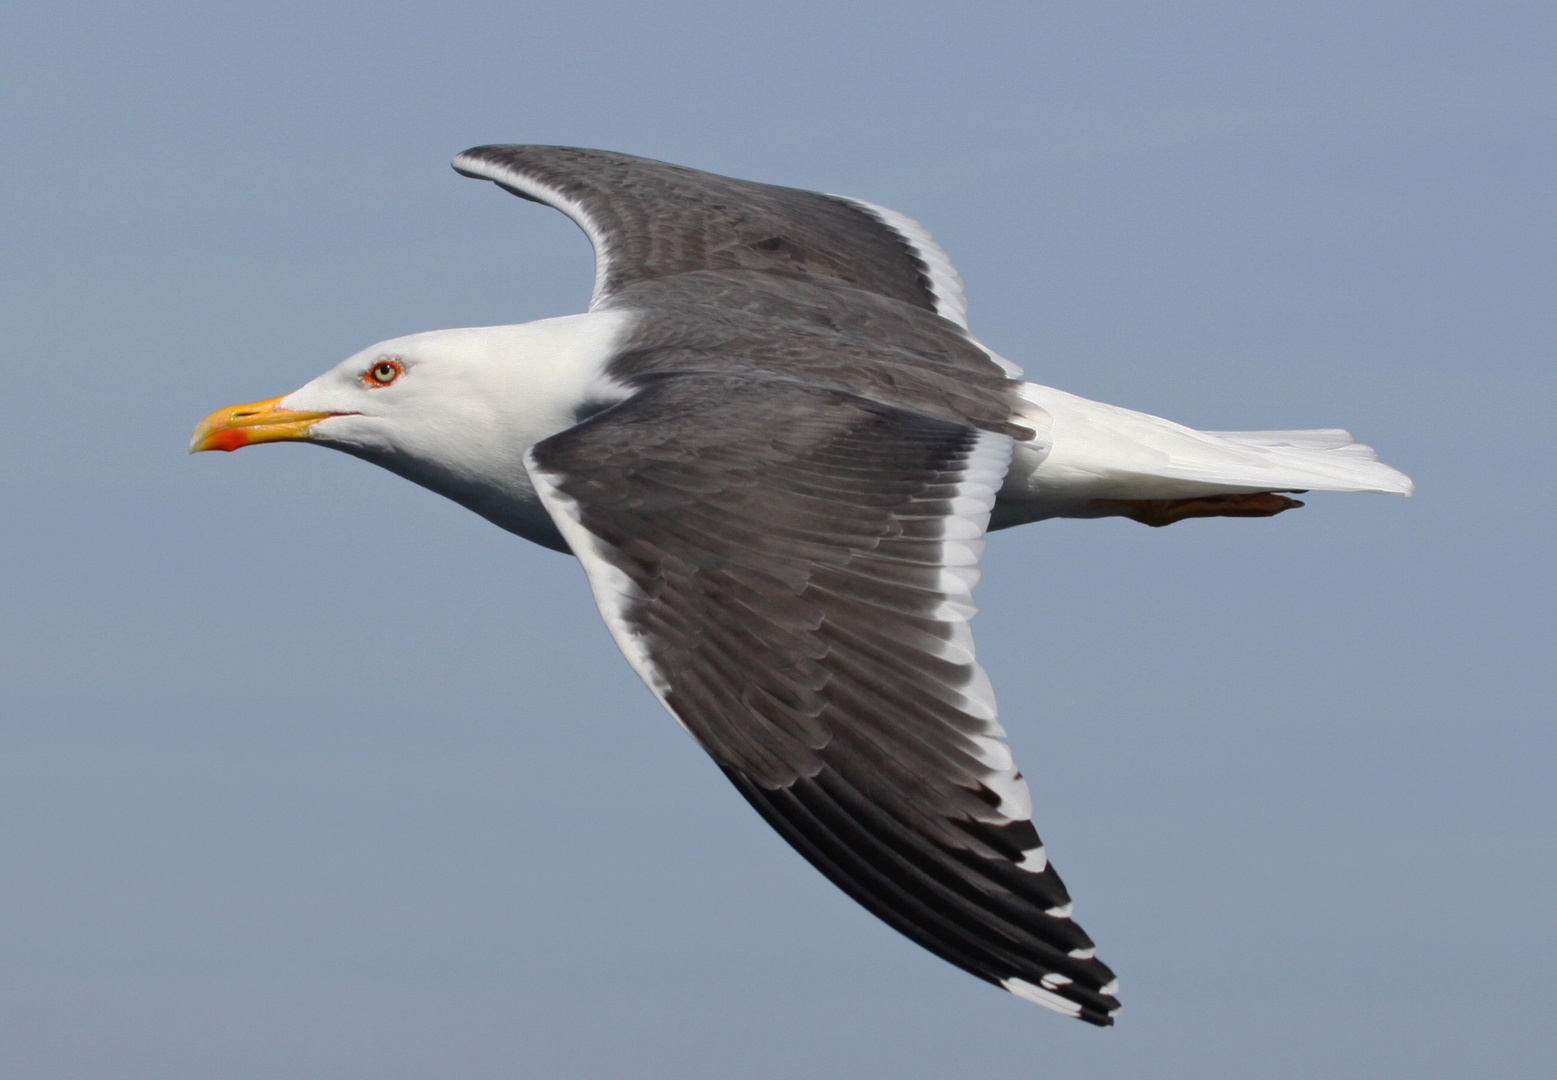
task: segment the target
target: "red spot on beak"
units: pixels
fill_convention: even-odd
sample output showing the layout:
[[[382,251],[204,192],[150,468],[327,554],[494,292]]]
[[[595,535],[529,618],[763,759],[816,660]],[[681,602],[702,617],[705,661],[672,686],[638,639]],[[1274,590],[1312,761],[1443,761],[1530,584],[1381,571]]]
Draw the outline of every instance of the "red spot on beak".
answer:
[[[191,437],[190,453],[206,450],[231,451],[258,443],[304,439],[310,426],[318,421],[337,414],[324,412],[299,411],[280,408],[278,399],[233,406],[214,412],[202,420]]]
[[[250,443],[247,433],[241,429],[231,429],[215,433],[208,441],[209,448],[228,452],[234,451]]]

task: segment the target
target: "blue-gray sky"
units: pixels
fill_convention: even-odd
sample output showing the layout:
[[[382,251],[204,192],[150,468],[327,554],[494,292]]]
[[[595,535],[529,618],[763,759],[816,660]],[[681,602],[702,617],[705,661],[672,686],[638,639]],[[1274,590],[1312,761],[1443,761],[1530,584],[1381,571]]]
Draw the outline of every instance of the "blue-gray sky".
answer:
[[[1171,1079],[1546,1077],[1557,1052],[1552,595],[1557,16],[1549,3],[616,3],[31,3],[0,14],[4,393],[0,395],[0,1057],[17,1080],[555,1077],[561,1079],[1006,1076]],[[599,623],[578,567],[364,463],[306,446],[185,457],[187,432],[212,407],[283,393],[372,341],[420,329],[516,321],[582,309],[592,276],[587,242],[562,216],[453,174],[446,161],[469,144],[552,141],[625,150],[743,177],[856,195],[922,219],[963,270],[974,330],[1039,381],[1211,429],[1346,426],[1419,481],[1416,498],[1325,495],[1274,521],[1052,522],[993,537],[975,625],[1048,846],[1127,1003],[1117,1029],[1099,1032],[1002,994],[912,946],[836,891],[763,825],[631,675]]]

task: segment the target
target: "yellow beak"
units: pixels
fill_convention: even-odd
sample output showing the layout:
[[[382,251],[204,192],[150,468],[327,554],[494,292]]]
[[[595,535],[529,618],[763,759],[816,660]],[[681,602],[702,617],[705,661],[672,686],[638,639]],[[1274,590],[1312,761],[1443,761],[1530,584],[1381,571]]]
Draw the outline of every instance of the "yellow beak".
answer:
[[[201,421],[193,433],[189,446],[189,453],[211,450],[232,451],[244,446],[256,443],[307,438],[307,430],[321,419],[340,414],[325,412],[306,412],[283,409],[278,405],[282,398],[236,405],[215,411]]]

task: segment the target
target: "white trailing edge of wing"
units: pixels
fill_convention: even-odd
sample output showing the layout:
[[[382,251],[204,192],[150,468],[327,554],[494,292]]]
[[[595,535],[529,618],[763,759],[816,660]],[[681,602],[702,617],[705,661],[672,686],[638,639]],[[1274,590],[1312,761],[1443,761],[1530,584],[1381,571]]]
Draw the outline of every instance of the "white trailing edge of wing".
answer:
[[[557,478],[539,466],[532,451],[525,458],[526,467],[538,496],[582,566],[605,624],[629,664],[683,729],[685,725],[666,701],[671,685],[654,662],[642,637],[626,618],[629,605],[645,598],[642,589],[609,559],[607,545],[584,526],[577,502],[560,490]]]
[[[958,326],[971,341],[980,348],[1012,379],[1018,379],[1023,373],[1021,368],[995,353],[972,335],[967,322],[967,304],[962,280],[950,258],[921,223],[897,211],[853,197],[829,195],[833,198],[859,209],[893,231],[924,267],[936,305],[937,314]]]
[[[967,331],[967,307],[962,280],[950,258],[921,223],[897,211],[849,196],[831,195],[829,197],[859,209],[893,231],[924,267],[936,305],[937,313]]]
[[[469,177],[488,180],[521,196],[555,208],[575,222],[590,240],[595,256],[595,275],[590,310],[594,310],[604,298],[612,256],[604,231],[579,203],[557,188],[539,181],[525,173],[465,151],[453,159],[452,166],[459,173]]]

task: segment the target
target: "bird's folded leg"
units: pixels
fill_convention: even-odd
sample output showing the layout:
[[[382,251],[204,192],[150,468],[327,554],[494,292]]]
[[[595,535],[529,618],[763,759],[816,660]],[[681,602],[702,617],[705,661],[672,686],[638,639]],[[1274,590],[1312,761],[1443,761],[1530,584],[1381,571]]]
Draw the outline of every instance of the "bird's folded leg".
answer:
[[[1241,517],[1269,517],[1289,509],[1304,506],[1302,502],[1271,491],[1251,494],[1210,495],[1183,499],[1141,500],[1100,499],[1095,502],[1119,507],[1118,514],[1153,527],[1161,527],[1189,518],[1222,516]]]

